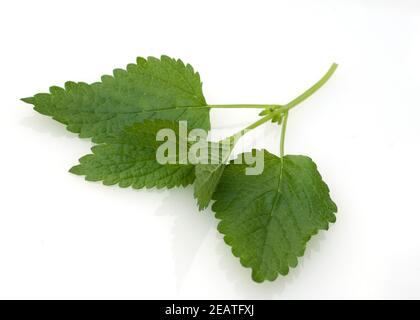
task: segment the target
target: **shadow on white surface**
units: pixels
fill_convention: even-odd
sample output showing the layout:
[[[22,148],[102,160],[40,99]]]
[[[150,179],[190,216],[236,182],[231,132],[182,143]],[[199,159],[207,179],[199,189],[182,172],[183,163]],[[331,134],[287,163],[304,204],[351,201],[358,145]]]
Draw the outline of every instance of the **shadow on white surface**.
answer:
[[[234,257],[231,252],[231,248],[226,245],[222,239],[222,236],[220,235],[221,240],[217,248],[220,258],[220,266],[227,274],[227,278],[234,282],[235,289],[238,299],[271,299],[276,298],[290,285],[297,279],[307,263],[311,258],[312,254],[320,251],[321,243],[326,238],[325,233],[322,232],[314,237],[308,243],[304,256],[298,259],[299,262],[296,268],[291,268],[288,275],[286,277],[279,275],[275,281],[266,281],[262,283],[256,283],[251,278],[251,269],[242,267],[238,258]]]
[[[199,212],[193,194],[193,186],[185,188],[171,189],[167,198],[165,198],[161,205],[155,212],[157,216],[173,216],[174,220],[174,224],[172,232],[173,238],[172,244],[175,269],[177,290],[180,291],[197,254],[207,235],[213,226],[211,222],[213,217],[205,212]]]
[[[28,128],[36,132],[49,135],[55,137],[74,137],[77,135],[66,130],[65,125],[62,124],[52,119],[52,118],[41,115],[34,111],[31,116],[24,117],[20,120],[20,124],[26,128]]]
[[[221,270],[226,273],[226,279],[230,279],[234,286],[238,299],[270,299],[275,298],[282,293],[285,288],[293,283],[299,276],[303,269],[314,253],[319,253],[322,243],[326,238],[325,232],[321,232],[313,237],[309,242],[304,256],[300,258],[298,266],[290,271],[286,277],[279,276],[274,282],[255,283],[251,278],[251,270],[240,265],[238,258],[234,257],[231,252],[231,248],[224,243],[222,235],[218,233],[214,229],[217,224],[213,215],[209,209],[199,213],[193,195],[193,186],[188,186],[190,187],[171,190],[158,209],[155,214],[159,216],[173,216],[174,224],[172,231],[173,242],[172,247],[175,269],[177,292],[181,291],[191,268],[207,236],[211,232],[215,232],[216,236],[211,236],[211,239],[220,241],[216,246],[216,252]]]

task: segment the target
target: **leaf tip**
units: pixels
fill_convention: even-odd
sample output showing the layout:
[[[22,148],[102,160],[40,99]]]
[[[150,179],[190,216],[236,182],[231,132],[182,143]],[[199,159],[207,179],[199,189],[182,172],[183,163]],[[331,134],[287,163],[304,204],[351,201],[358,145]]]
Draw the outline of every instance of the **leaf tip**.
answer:
[[[207,208],[208,204],[200,203],[202,202],[197,201],[198,208],[200,212]]]
[[[82,175],[84,174],[82,168],[82,166],[80,165],[76,165],[72,167],[69,170],[70,173],[77,175]]]
[[[26,103],[30,104],[34,104],[34,99],[35,101],[34,97],[27,97],[25,98],[21,98],[20,100]]]

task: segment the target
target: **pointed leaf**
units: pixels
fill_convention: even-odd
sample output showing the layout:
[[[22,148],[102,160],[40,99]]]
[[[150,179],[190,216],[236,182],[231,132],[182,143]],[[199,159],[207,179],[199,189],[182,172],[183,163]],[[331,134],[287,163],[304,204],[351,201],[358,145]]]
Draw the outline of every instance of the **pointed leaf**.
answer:
[[[200,78],[190,65],[185,65],[182,61],[163,56],[159,59],[150,57],[148,59],[138,58],[136,64],[129,64],[126,70],[118,69],[114,70],[113,76],[106,75],[101,78],[102,81],[90,85],[82,82],[67,82],[64,88],[54,86],[50,88],[50,93],[41,93],[29,98],[21,99],[26,102],[34,105],[34,109],[42,114],[49,116],[66,125],[69,131],[77,133],[83,138],[91,138],[95,142],[102,142],[108,137],[119,133],[127,126],[149,119],[180,120],[188,120],[190,128],[202,128],[206,130],[210,130],[209,113],[208,108],[203,108],[206,104],[202,91]]]
[[[91,149],[93,153],[85,156],[80,159],[80,164],[70,169],[73,174],[84,175],[86,180],[93,181],[102,181],[104,185],[112,185],[117,184],[121,187],[132,187],[136,189],[145,187],[150,188],[154,187],[161,188],[165,187],[170,188],[178,186],[185,186],[194,182],[194,166],[186,164],[159,164],[156,160],[156,154],[158,147],[164,142],[156,141],[157,132],[162,129],[171,129],[175,133],[177,138],[176,143],[179,148],[179,139],[183,139],[179,135],[179,123],[170,121],[161,120],[145,121],[127,128],[120,134],[112,138],[108,138],[106,143],[95,146]],[[176,151],[178,159],[180,154]]]
[[[207,207],[212,198],[213,193],[216,189],[230,155],[231,151],[231,147],[229,144],[219,143],[208,143],[212,152],[208,152],[211,156],[208,164],[199,164],[195,166],[195,176],[196,178],[194,184],[194,196],[197,200],[200,211]],[[216,151],[216,154],[212,153]]]

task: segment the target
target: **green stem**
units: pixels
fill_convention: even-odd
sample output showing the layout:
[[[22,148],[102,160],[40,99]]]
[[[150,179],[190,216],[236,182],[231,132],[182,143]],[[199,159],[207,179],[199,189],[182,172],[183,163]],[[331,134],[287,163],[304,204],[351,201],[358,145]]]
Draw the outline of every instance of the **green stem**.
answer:
[[[329,69],[320,80],[303,93],[285,105],[269,105],[239,104],[217,105],[208,105],[205,107],[212,108],[269,108],[274,109],[269,114],[241,130],[235,134],[224,139],[221,141],[228,141],[232,146],[247,132],[271,120],[276,114],[283,113],[283,121],[280,142],[280,157],[284,158],[284,148],[286,131],[288,116],[288,111],[308,98],[321,88],[331,77],[337,68],[339,66],[334,62]]]
[[[208,105],[205,107],[210,108],[265,108],[278,108],[282,107],[281,105],[271,104],[224,104],[222,105]]]
[[[286,130],[288,118],[288,112],[287,110],[284,114],[282,126],[281,132],[280,145],[280,157],[283,158],[284,156],[284,149]]]
[[[228,141],[232,144],[236,143],[238,140],[240,138],[249,131],[256,128],[265,123],[271,120],[279,111],[274,111],[269,114],[255,122],[234,134],[225,139],[223,139]]]
[[[303,93],[288,103],[284,106],[284,110],[287,111],[291,109],[305,100],[313,94],[318,90],[328,81],[335,71],[337,69],[338,65],[335,63],[333,63],[325,75],[317,82],[307,90]]]
[[[210,109],[217,108],[264,108],[262,109],[268,108],[277,109],[274,111],[281,110],[283,113],[291,109],[305,100],[312,95],[322,87],[331,77],[334,73],[338,66],[336,63],[333,63],[329,69],[320,80],[303,93],[285,105],[273,104],[230,104],[212,105],[202,106],[205,108],[212,108]]]

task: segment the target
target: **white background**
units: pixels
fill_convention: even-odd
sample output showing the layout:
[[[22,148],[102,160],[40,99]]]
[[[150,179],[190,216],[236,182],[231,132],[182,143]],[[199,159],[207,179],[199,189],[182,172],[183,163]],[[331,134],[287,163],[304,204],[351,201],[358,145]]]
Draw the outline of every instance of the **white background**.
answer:
[[[420,298],[420,207],[419,203],[420,159],[420,1],[355,0],[231,1],[15,1],[0,2],[0,131],[1,135],[0,232],[0,298],[265,298],[269,299],[306,298]],[[180,58],[192,64],[201,74],[207,103],[285,103],[314,83],[335,60],[341,66],[326,86],[290,114],[286,147],[288,153],[310,155],[316,162],[339,208],[337,222],[330,230],[313,238],[298,266],[286,277],[261,284],[251,282],[250,270],[240,266],[216,230],[217,223],[210,209],[198,214],[191,188],[168,191],[121,189],[88,182],[67,172],[79,157],[89,152],[91,143],[67,132],[62,125],[35,112],[19,98],[47,91],[50,85],[61,85],[68,80],[95,82],[101,75],[135,61],[136,56],[158,56],[162,54]],[[250,110],[211,111],[214,127],[232,132],[254,121],[258,111]],[[257,145],[278,153],[278,128],[270,124],[256,131]]]

